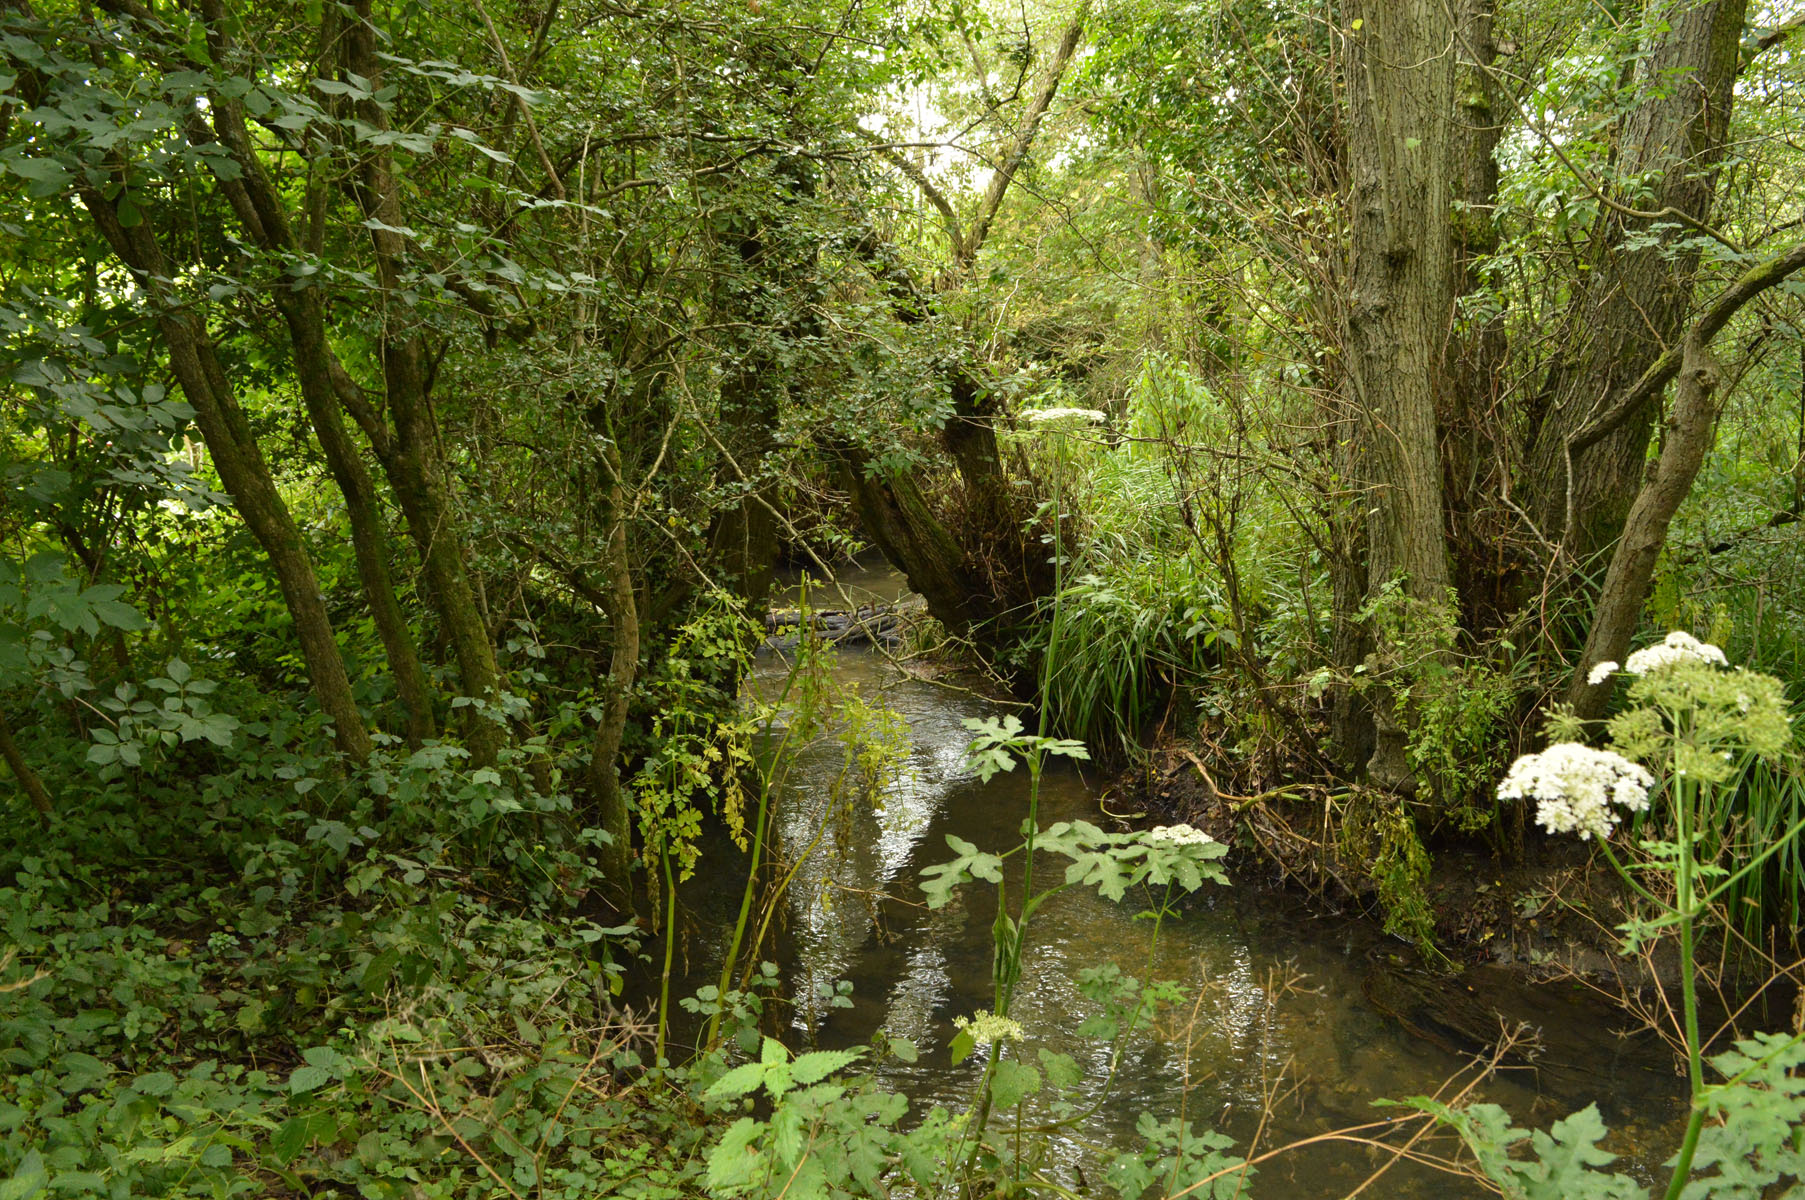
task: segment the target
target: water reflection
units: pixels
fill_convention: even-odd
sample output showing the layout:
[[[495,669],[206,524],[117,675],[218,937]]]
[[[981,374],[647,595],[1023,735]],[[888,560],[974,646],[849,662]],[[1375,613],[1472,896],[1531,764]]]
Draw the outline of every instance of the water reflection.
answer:
[[[1147,895],[1113,904],[1084,889],[1062,891],[1036,914],[1014,1015],[1028,1031],[1027,1049],[1068,1053],[1087,1068],[1080,1098],[1100,1103],[1098,1113],[1059,1148],[1060,1159],[1075,1171],[1099,1144],[1128,1145],[1139,1113],[1188,1119],[1267,1146],[1374,1119],[1373,1098],[1431,1093],[1467,1063],[1403,1033],[1366,1006],[1360,991],[1372,960],[1390,947],[1364,924],[1318,919],[1271,892],[1207,888],[1161,929],[1150,957]],[[794,1042],[827,1046],[863,1045],[881,1030],[916,1042],[919,1061],[882,1065],[886,1080],[925,1106],[966,1103],[981,1063],[949,1064],[952,1019],[990,1006],[995,888],[969,884],[942,910],[925,909],[915,882],[922,868],[950,857],[948,834],[998,853],[1016,844],[1027,804],[1027,781],[1019,770],[981,785],[964,770],[965,718],[998,711],[973,695],[902,675],[881,653],[846,650],[835,668],[840,682],[897,710],[909,726],[907,760],[873,797],[845,787],[846,752],[831,736],[803,750],[791,771],[776,823],[783,860],[795,872],[775,941],[764,953],[781,964]],[[1486,1096],[1541,1124],[1593,1099],[1611,1099],[1618,1116],[1636,1114],[1652,1136],[1677,1114],[1678,1087],[1659,1048],[1609,1036],[1610,1016],[1595,1006],[1560,1018],[1564,1055],[1583,1058],[1593,1069],[1585,1089],[1558,1091],[1536,1072],[1519,1072],[1486,1085]],[[1078,1032],[1095,1007],[1079,993],[1079,972],[1105,963],[1132,977],[1173,979],[1186,987],[1187,1001],[1158,1015],[1122,1049],[1114,1081],[1104,1093],[1113,1046]],[[1330,1142],[1269,1165],[1257,1193],[1302,1197],[1343,1195],[1376,1165],[1368,1149]],[[1060,765],[1048,771],[1041,801],[1041,822],[1098,818],[1095,798],[1078,772]],[[1429,1171],[1405,1165],[1387,1177],[1382,1194],[1396,1196],[1476,1195]],[[722,927],[719,878],[685,893],[705,924]],[[754,686],[772,686],[786,667],[775,657],[762,660]],[[842,979],[853,984],[851,1008],[824,1002]],[[1056,880],[1063,863],[1037,866],[1040,884]],[[1016,896],[1022,864],[1015,858],[1005,876]],[[708,982],[715,968],[699,964],[688,986]]]

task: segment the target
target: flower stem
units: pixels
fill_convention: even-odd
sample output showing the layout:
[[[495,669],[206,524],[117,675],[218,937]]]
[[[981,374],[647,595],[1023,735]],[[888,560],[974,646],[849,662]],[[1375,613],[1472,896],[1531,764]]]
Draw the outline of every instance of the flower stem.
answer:
[[[1678,924],[1682,999],[1683,1031],[1687,1047],[1691,1105],[1692,1109],[1686,1132],[1666,1194],[1666,1200],[1677,1200],[1688,1181],[1704,1118],[1704,1085],[1694,970],[1694,924],[1696,916],[1692,831],[1690,805],[1697,787],[1682,779],[1675,779],[1675,814],[1679,855],[1675,901]]]

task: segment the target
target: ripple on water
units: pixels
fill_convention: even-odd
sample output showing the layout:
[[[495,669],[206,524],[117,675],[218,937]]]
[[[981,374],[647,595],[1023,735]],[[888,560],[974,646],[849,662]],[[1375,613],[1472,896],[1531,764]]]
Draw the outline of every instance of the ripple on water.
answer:
[[[1144,902],[1108,903],[1089,891],[1063,891],[1036,914],[1014,1015],[1028,1031],[1028,1048],[1068,1053],[1088,1068],[1082,1093],[1099,1111],[1055,1149],[1068,1170],[1081,1171],[1098,1144],[1128,1145],[1138,1114],[1179,1115],[1267,1147],[1379,1118],[1372,1099],[1434,1093],[1468,1060],[1411,1036],[1369,1006],[1361,991],[1372,964],[1397,948],[1362,923],[1314,917],[1286,896],[1243,886],[1190,900],[1179,917],[1165,921],[1150,964]],[[921,869],[949,856],[947,834],[998,852],[1017,843],[1028,799],[1025,772],[1003,774],[982,785],[964,771],[965,718],[998,712],[974,695],[904,676],[876,653],[847,650],[834,668],[841,681],[889,704],[907,720],[911,741],[907,763],[874,803],[838,809],[828,801],[843,758],[830,739],[804,751],[792,771],[775,828],[796,873],[773,944],[764,953],[781,965],[794,1042],[836,1047],[866,1043],[880,1030],[915,1041],[921,1054],[916,1064],[887,1063],[883,1076],[922,1107],[966,1102],[981,1064],[948,1065],[953,1018],[989,1008],[995,889],[970,884],[943,910],[924,909],[914,882]],[[1514,1071],[1484,1086],[1485,1097],[1506,1105],[1521,1123],[1542,1124],[1596,1099],[1635,1125],[1617,1135],[1616,1150],[1666,1144],[1680,1093],[1663,1050],[1607,1033],[1615,1015],[1597,1003],[1532,992],[1511,997],[1519,1017],[1547,1012],[1565,1035],[1562,1058],[1589,1060],[1587,1071]],[[1112,1087],[1102,1091],[1112,1049],[1075,1033],[1090,1009],[1077,988],[1079,971],[1107,963],[1132,976],[1174,979],[1187,988],[1186,1005],[1161,1013],[1124,1048]],[[1343,1196],[1378,1165],[1371,1148],[1328,1141],[1266,1165],[1257,1195]],[[1048,771],[1042,791],[1040,820],[1097,819],[1096,799],[1078,772],[1060,765]],[[685,899],[717,955],[731,909],[723,870],[686,888]],[[1405,1165],[1385,1179],[1385,1196],[1467,1195],[1444,1176]],[[853,983],[852,1008],[831,1008],[820,997],[842,979]],[[689,990],[713,979],[706,952],[692,959]],[[782,665],[766,661],[753,685],[778,677]],[[1013,896],[1020,883],[1020,861],[1011,859],[1007,878]],[[716,847],[709,862],[731,858]]]

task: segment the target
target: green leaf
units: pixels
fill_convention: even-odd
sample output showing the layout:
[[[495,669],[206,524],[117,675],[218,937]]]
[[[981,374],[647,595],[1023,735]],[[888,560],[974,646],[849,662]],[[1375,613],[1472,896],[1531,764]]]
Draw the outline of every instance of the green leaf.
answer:
[[[709,1153],[707,1160],[707,1185],[712,1194],[729,1195],[743,1191],[755,1183],[765,1171],[765,1158],[753,1144],[765,1126],[749,1117],[742,1117],[727,1129]]]
[[[1006,1059],[997,1063],[992,1078],[992,1091],[993,1101],[998,1107],[1006,1109],[1015,1107],[1040,1089],[1041,1079],[1039,1072],[1032,1067],[1013,1060]]]
[[[159,1097],[167,1096],[173,1089],[177,1081],[174,1075],[165,1071],[158,1071],[142,1075],[133,1080],[131,1085],[133,1089],[148,1096]]]
[[[62,163],[54,159],[44,158],[15,158],[6,162],[6,168],[14,174],[30,182],[29,194],[36,198],[44,198],[58,194],[65,189],[73,177],[69,169]]]
[[[1057,1088],[1066,1089],[1075,1087],[1083,1080],[1083,1071],[1074,1058],[1066,1054],[1052,1052],[1041,1047],[1037,1054],[1048,1082]]]
[[[21,1160],[18,1168],[10,1179],[0,1182],[0,1200],[33,1200],[47,1192],[49,1181],[47,1172],[38,1150],[27,1150]]]
[[[296,1069],[290,1076],[289,1089],[292,1094],[302,1094],[316,1090],[332,1080],[332,1072],[322,1067],[307,1065]]]
[[[815,1051],[799,1056],[790,1067],[791,1077],[799,1084],[808,1085],[819,1081],[849,1066],[863,1056],[863,1051],[857,1048],[839,1051]]]
[[[93,604],[93,610],[98,619],[104,624],[126,631],[138,631],[149,627],[146,619],[131,605],[112,600],[103,600]]]
[[[745,1095],[757,1090],[763,1081],[767,1070],[766,1065],[761,1063],[747,1063],[730,1070],[713,1084],[704,1094],[708,1099],[730,1099]]]
[[[309,1121],[308,1117],[296,1116],[285,1121],[271,1138],[269,1145],[270,1152],[278,1166],[287,1166],[297,1158],[308,1141]]]
[[[922,872],[924,880],[921,886],[930,908],[940,908],[950,901],[953,888],[973,878],[979,878],[995,883],[1002,883],[1002,859],[998,856],[981,851],[971,843],[952,835],[946,835],[947,844],[959,855],[954,860],[925,868]]]

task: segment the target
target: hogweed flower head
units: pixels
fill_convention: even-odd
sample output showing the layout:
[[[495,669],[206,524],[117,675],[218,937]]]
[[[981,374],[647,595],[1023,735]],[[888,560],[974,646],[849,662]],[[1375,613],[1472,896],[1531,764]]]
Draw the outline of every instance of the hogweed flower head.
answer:
[[[1534,799],[1537,803],[1537,822],[1552,834],[1575,832],[1583,840],[1609,838],[1619,821],[1613,805],[1638,813],[1648,808],[1648,791],[1655,781],[1647,769],[1612,751],[1598,750],[1575,742],[1558,743],[1537,754],[1524,755],[1513,764],[1497,792],[1500,799]]]
[[[1606,660],[1598,663],[1593,666],[1588,674],[1588,684],[1596,686],[1604,682],[1619,669],[1619,663],[1613,660]]]
[[[1715,645],[1702,642],[1684,631],[1675,630],[1669,633],[1663,641],[1632,653],[1624,665],[1623,670],[1636,675],[1647,675],[1674,665],[1684,663],[1701,663],[1712,666],[1727,666],[1727,660],[1722,650]]]
[[[1178,824],[1156,827],[1147,831],[1145,835],[1149,839],[1169,842],[1180,845],[1200,845],[1209,844],[1215,841],[1211,835],[1188,824]]]
[[[1065,406],[1042,408],[1023,411],[1023,416],[1034,429],[1076,427],[1088,425],[1101,425],[1107,422],[1107,414],[1099,410]]]
[[[1015,1020],[995,1014],[987,1010],[980,1010],[971,1017],[959,1016],[952,1021],[956,1029],[970,1033],[974,1045],[981,1046],[1003,1041],[1021,1041],[1024,1035],[1024,1028]]]

